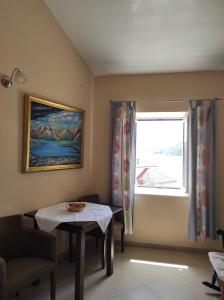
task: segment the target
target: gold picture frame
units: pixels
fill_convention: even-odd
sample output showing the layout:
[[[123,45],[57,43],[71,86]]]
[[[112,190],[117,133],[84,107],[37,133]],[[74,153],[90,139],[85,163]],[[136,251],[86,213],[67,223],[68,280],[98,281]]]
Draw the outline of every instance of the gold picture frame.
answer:
[[[64,105],[43,99],[37,98],[29,95],[25,95],[24,104],[24,119],[23,142],[22,173],[65,169],[82,168],[83,166],[84,150],[84,131],[85,111],[81,109]]]

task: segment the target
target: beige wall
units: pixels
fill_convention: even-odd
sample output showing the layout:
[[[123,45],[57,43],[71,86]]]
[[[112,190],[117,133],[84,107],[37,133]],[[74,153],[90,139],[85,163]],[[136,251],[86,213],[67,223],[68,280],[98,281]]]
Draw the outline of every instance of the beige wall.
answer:
[[[14,67],[21,67],[29,81],[23,85],[15,85],[10,89],[6,89],[0,85],[0,190],[0,216],[25,212],[54,203],[74,198],[89,191],[91,187],[91,151],[92,125],[93,77],[90,71],[46,7],[42,0],[0,0],[0,73],[10,74]],[[84,165],[83,169],[75,169],[22,174],[21,169],[23,122],[23,101],[24,93],[54,100],[60,103],[81,108],[86,111]]]
[[[107,199],[108,177],[108,164],[109,122],[110,100],[137,100],[137,112],[150,111],[182,111],[188,107],[180,102],[174,103],[167,103],[161,102],[155,103],[151,103],[147,100],[176,99],[195,99],[208,98],[216,96],[224,98],[223,81],[224,83],[224,72],[204,72],[202,73],[193,73],[133,76],[105,76],[95,78],[94,115],[94,122],[93,181],[94,191],[100,193],[102,201]],[[188,198],[162,196],[136,195],[135,210],[135,229],[134,234],[126,239],[133,242],[157,244],[175,246],[195,248],[218,248],[220,244],[216,242],[196,243],[188,241],[187,237],[188,219]],[[223,180],[224,176],[223,159],[224,148],[223,133],[223,126],[224,104],[218,103],[218,131],[217,135],[218,139],[218,198],[219,203],[218,208],[222,226],[224,226],[224,204],[223,200],[224,196]]]
[[[95,191],[100,193],[102,200],[106,200],[107,188],[109,125],[109,100],[136,100],[138,111],[156,110],[154,111],[183,110],[180,104],[148,103],[147,99],[170,99],[205,98],[215,96],[224,97],[223,83],[224,79],[224,73],[203,73],[176,74],[144,76],[120,76],[96,77],[95,82],[95,99],[93,104],[93,92],[94,84],[92,74],[73,47],[42,1],[38,0],[0,0],[0,73],[9,74],[14,67],[20,67],[28,77],[28,82],[22,86],[16,85],[10,89],[6,89],[0,86],[0,203],[0,216],[21,213],[54,203],[73,198],[85,193]],[[86,111],[85,147],[84,168],[73,170],[65,170],[25,174],[21,173],[23,109],[23,99],[24,93],[54,100],[67,105],[76,106]],[[182,198],[159,196],[147,196],[137,195],[135,213],[135,234],[129,238],[130,241],[191,247],[216,247],[216,243],[195,244],[187,241],[187,229],[188,199]],[[224,177],[223,160],[223,105],[219,105],[218,130],[218,156],[219,208],[220,216],[224,216],[224,204],[220,202],[224,197],[224,189],[221,182]],[[92,115],[94,103],[94,128],[92,124]]]

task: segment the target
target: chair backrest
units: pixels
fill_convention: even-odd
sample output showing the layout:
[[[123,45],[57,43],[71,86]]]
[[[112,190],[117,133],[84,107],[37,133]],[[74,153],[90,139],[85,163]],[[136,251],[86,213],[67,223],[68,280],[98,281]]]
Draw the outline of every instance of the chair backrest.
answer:
[[[0,256],[7,260],[8,259],[13,257],[20,256],[20,251],[22,247],[22,245],[18,244],[18,240],[17,238],[20,231],[21,233],[22,227],[22,219],[20,215],[12,215],[14,216],[0,217]]]
[[[83,202],[96,203],[100,203],[99,196],[98,194],[88,194],[90,195],[85,195],[78,198],[78,201]]]
[[[224,249],[224,229],[217,229],[216,232],[217,235],[220,236],[221,236],[222,240],[223,251]]]

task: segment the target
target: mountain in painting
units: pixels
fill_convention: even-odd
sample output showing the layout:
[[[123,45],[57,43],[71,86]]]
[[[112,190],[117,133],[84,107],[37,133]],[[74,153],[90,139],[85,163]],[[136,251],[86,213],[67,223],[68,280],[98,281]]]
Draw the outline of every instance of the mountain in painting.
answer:
[[[80,113],[77,113],[65,111],[62,111],[54,113],[41,117],[40,116],[36,118],[31,121],[31,129],[30,133],[32,138],[37,139],[41,139],[54,141],[59,140],[75,141],[78,142],[80,137],[82,124],[81,117]]]

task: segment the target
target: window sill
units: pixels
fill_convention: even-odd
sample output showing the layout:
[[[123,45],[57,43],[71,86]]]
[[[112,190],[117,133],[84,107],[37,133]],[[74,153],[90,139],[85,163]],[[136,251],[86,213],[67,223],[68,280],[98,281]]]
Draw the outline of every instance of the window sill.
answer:
[[[182,189],[174,189],[156,188],[149,188],[139,187],[135,187],[135,194],[138,195],[155,195],[166,196],[183,197],[188,197],[189,195]]]

